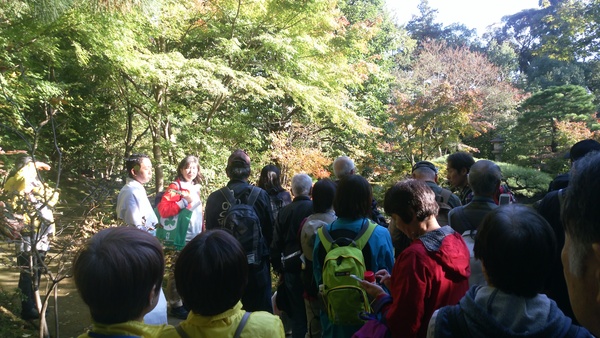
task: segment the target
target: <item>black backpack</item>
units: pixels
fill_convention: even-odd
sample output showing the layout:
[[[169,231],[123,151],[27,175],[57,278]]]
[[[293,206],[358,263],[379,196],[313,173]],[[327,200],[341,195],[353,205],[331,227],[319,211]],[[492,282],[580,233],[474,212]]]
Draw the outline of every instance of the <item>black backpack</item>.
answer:
[[[265,252],[264,248],[265,246],[261,227],[260,220],[253,206],[259,196],[261,189],[253,187],[246,204],[243,203],[234,197],[234,192],[227,187],[223,187],[220,191],[224,196],[230,206],[225,212],[225,216],[223,224],[223,228],[227,230],[240,242],[246,253],[249,265],[260,265]]]
[[[452,194],[452,192],[446,189],[442,189],[440,195],[436,195],[436,201],[439,207],[438,216],[437,214],[436,218],[440,226],[449,225],[449,220],[448,215],[452,207],[448,203],[449,200]]]

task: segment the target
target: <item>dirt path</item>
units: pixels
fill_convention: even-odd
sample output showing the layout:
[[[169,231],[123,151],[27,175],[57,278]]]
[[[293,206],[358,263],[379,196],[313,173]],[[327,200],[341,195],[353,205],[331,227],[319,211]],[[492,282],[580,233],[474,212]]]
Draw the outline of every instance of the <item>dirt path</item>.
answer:
[[[56,327],[54,316],[54,312],[56,307],[58,308],[58,321],[59,337],[76,337],[85,331],[90,324],[89,311],[78,295],[72,279],[68,278],[63,280],[59,285],[58,290],[58,300],[56,305],[52,297],[50,301],[47,313],[48,326],[52,336],[55,337]],[[0,288],[6,293],[13,295],[18,286],[19,272],[17,268],[11,267],[4,264],[0,264]],[[9,245],[4,243],[0,247],[0,257],[7,258],[14,253],[14,249]],[[6,304],[0,304],[8,308],[20,310],[20,306],[17,296],[12,299],[19,305],[13,306]],[[46,285],[44,278],[42,278],[41,286],[42,296],[46,293],[44,289]],[[14,315],[19,316],[18,310]]]

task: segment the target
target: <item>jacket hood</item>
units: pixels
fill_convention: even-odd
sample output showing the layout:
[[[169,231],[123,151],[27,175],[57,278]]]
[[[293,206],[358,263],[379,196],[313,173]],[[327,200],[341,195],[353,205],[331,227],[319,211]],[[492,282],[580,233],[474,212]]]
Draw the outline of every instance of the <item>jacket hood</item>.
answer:
[[[469,251],[461,235],[456,232],[449,226],[444,226],[439,229],[427,233],[418,238],[423,244],[428,252],[432,253],[434,259],[440,264],[445,271],[453,275],[457,278],[468,278],[470,275],[470,256]]]
[[[460,302],[468,327],[474,337],[564,337],[571,326],[571,319],[563,314],[554,302],[545,295],[541,294],[531,298],[527,298],[505,293],[495,288],[488,286],[473,286]]]

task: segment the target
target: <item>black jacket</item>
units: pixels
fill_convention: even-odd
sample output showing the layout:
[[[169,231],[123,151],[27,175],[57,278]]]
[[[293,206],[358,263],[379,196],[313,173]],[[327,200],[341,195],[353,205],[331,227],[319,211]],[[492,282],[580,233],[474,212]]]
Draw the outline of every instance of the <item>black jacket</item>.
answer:
[[[262,231],[267,247],[270,247],[273,237],[273,220],[270,199],[266,191],[260,188],[254,187],[261,191],[254,205],[254,209],[257,215],[260,220]],[[222,224],[225,214],[225,210],[221,207],[226,200],[222,193],[218,190],[210,194],[206,202],[205,213],[205,224],[207,230],[222,228]],[[238,180],[231,180],[227,185],[228,188],[234,191],[234,197],[244,203],[246,202],[253,186],[244,181]]]
[[[281,209],[275,222],[275,227],[271,249],[271,261],[274,271],[283,272],[281,260],[281,253],[286,256],[301,250],[300,241],[298,234],[300,226],[304,219],[313,213],[313,204],[309,196],[299,196],[294,198],[293,202],[287,205]],[[300,272],[300,257],[298,255],[286,261],[286,272]]]

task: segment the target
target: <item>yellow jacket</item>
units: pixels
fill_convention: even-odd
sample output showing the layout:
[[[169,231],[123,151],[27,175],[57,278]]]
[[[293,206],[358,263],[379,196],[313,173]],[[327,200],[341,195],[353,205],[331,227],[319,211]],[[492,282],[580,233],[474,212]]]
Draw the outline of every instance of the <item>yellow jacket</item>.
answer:
[[[137,321],[128,321],[128,322],[106,325],[105,324],[93,323],[91,330],[79,336],[78,338],[91,338],[90,332],[96,333],[109,336],[111,335],[134,336],[145,338],[152,338],[159,337],[162,331],[171,329],[174,330],[173,326],[167,325],[150,325]]]
[[[242,305],[239,301],[233,308],[214,316],[203,316],[190,312],[187,319],[180,323],[181,328],[192,338],[232,338],[243,316],[246,311],[242,310]],[[286,338],[281,320],[276,316],[267,312],[261,311],[251,313],[244,328],[241,333],[240,338]],[[161,332],[159,338],[179,338],[179,335],[174,328],[170,328]]]

